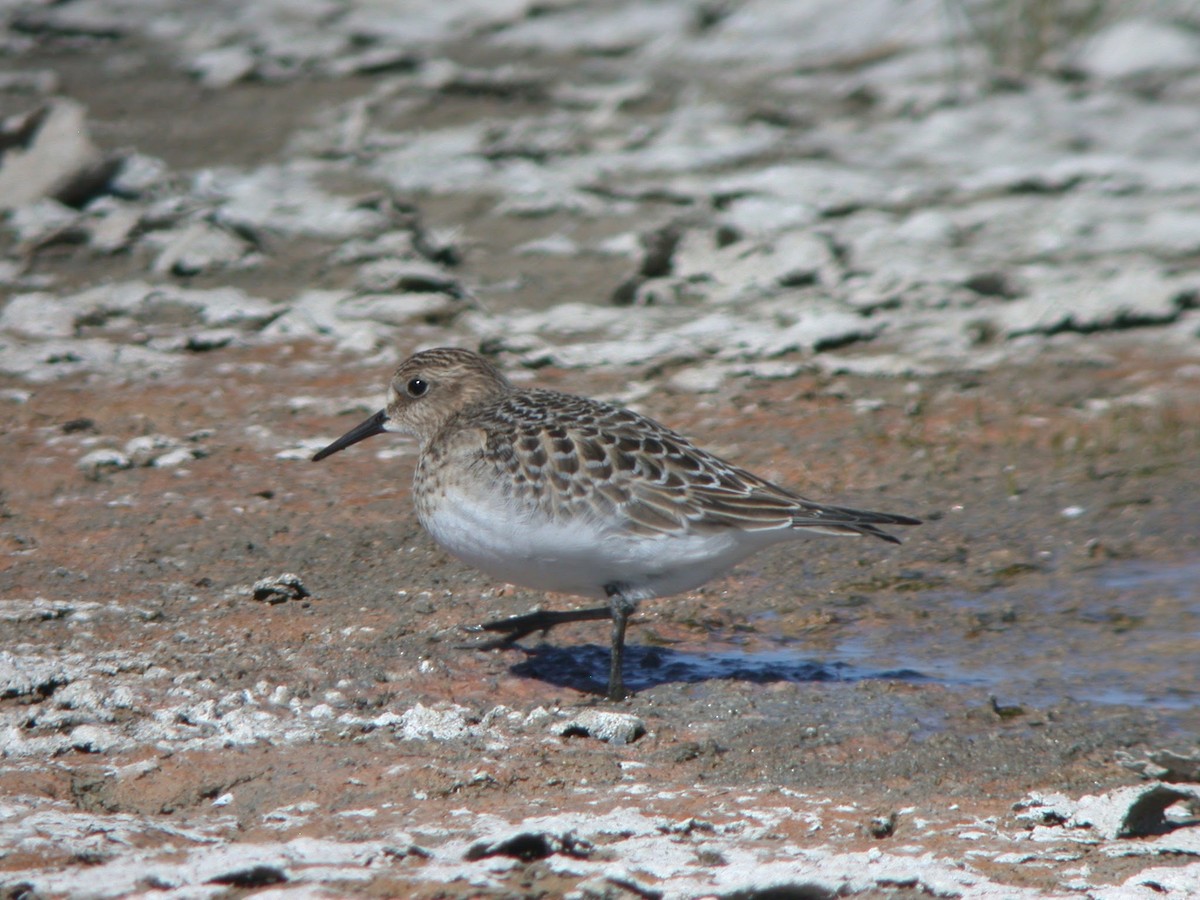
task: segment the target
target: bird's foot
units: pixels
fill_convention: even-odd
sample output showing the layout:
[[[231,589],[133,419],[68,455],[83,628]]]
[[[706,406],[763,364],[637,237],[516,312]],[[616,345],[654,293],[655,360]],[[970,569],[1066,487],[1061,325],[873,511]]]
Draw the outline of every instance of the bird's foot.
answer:
[[[556,625],[572,622],[611,618],[611,610],[608,606],[581,610],[556,611],[538,610],[522,615],[504,618],[473,626],[466,626],[466,630],[473,633],[486,632],[499,632],[504,636],[480,645],[477,649],[495,649],[508,647],[524,637],[536,632],[544,633]]]

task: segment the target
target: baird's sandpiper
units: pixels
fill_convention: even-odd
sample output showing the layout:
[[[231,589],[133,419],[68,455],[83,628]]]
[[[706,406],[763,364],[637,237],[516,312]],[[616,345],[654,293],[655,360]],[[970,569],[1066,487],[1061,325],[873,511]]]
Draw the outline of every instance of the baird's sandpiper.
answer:
[[[484,624],[479,628],[504,634],[500,646],[563,622],[612,619],[611,658],[607,696],[612,700],[623,698],[622,658],[627,621],[639,601],[694,589],[760,549],[807,532],[841,535],[867,535],[898,544],[881,526],[917,525],[918,518],[822,504],[804,498],[698,448],[686,438],[642,415],[604,402],[548,390],[517,388],[489,361],[465,349],[439,348],[418,353],[399,366],[388,386],[386,407],[314,455],[317,461],[383,431],[415,436],[420,444],[413,489],[418,518],[439,546],[497,579],[523,586],[608,600],[602,607],[564,611],[540,611]]]

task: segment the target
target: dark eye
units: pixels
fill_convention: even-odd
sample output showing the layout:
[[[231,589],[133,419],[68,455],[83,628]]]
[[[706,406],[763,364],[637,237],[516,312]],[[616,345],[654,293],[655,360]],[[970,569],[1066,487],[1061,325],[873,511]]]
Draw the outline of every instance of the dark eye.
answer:
[[[412,378],[407,385],[407,392],[413,397],[420,397],[428,390],[428,383],[419,378]]]

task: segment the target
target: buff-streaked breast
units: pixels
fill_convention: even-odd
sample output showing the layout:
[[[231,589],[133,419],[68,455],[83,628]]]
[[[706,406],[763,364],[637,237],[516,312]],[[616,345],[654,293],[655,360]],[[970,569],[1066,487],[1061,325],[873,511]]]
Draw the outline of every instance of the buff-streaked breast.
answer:
[[[418,519],[442,548],[497,579],[530,588],[605,599],[604,606],[575,610],[537,612],[484,624],[483,629],[504,634],[501,645],[563,622],[612,619],[612,652],[607,695],[612,700],[623,698],[622,658],[627,621],[639,601],[694,589],[765,547],[810,533],[872,537],[898,543],[883,527],[921,524],[913,517],[816,503],[708,453],[656,421],[615,405],[555,391],[515,387],[491,362],[468,350],[441,348],[415,354],[398,368],[388,386],[386,407],[313,456],[317,461],[373,435],[387,431],[416,437],[420,447],[413,488]]]

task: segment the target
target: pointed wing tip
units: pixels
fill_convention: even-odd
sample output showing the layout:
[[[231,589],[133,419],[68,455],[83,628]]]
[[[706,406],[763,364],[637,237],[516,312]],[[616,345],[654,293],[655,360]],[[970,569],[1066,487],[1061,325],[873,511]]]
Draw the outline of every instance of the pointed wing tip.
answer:
[[[891,515],[885,524],[892,526],[913,526],[923,524],[923,521],[915,518],[901,515]],[[864,533],[868,533],[884,541],[898,545],[902,543],[901,539],[890,533],[875,527],[869,527],[864,529]]]

